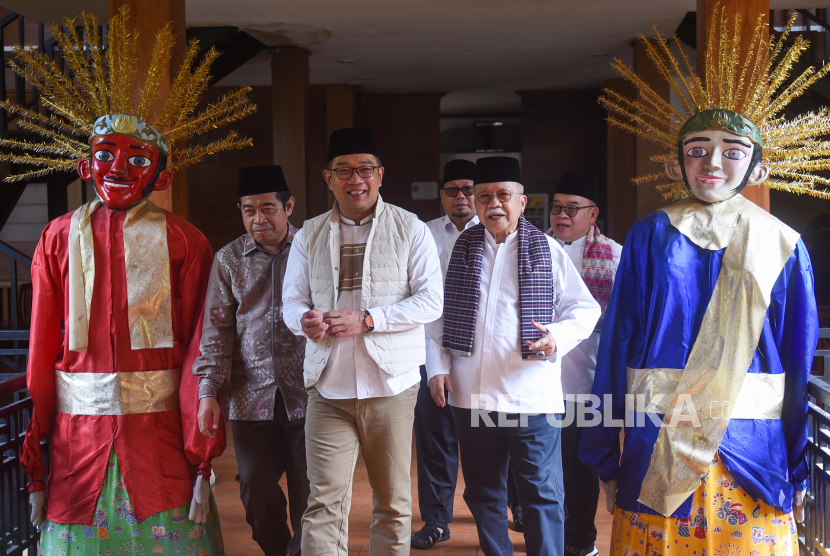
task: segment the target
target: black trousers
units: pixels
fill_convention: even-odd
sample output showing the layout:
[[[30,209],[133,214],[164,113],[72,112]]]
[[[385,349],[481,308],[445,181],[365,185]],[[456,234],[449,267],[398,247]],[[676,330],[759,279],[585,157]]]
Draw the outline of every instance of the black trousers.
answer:
[[[459,465],[458,445],[453,414],[449,406],[439,407],[431,397],[425,367],[421,366],[421,383],[414,415],[414,432],[416,447],[419,507],[422,520],[449,523],[453,520],[453,504]]]
[[[592,545],[597,540],[597,530],[594,523],[597,510],[600,489],[598,476],[582,464],[578,457],[578,451],[582,429],[577,426],[577,406],[586,404],[580,402],[566,401],[566,415],[565,422],[571,422],[562,428],[561,438],[562,460],[565,500],[567,511],[565,523],[565,545],[580,548]]]
[[[301,555],[302,516],[306,508],[310,492],[307,474],[304,425],[305,419],[289,421],[281,392],[277,392],[274,420],[268,421],[231,421],[239,473],[236,478],[240,486],[240,494],[246,513],[246,520],[253,530],[253,537],[267,556]],[[282,474],[287,474],[288,502],[279,484]],[[288,525],[289,507],[291,530]]]

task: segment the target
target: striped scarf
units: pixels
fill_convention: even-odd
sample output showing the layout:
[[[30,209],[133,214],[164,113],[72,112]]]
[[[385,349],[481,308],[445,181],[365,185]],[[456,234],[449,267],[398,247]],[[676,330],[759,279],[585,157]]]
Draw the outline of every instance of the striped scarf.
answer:
[[[613,241],[602,234],[596,224],[592,224],[587,235],[582,260],[582,266],[579,270],[582,278],[592,295],[601,307],[602,315],[600,322],[604,316],[614,283],[615,269],[612,245]],[[546,232],[550,237],[555,237],[552,228]]]
[[[484,244],[485,228],[481,223],[462,232],[455,244],[450,261],[445,282],[443,337],[443,347],[458,356],[471,356],[476,323]],[[553,322],[554,293],[551,254],[545,235],[528,222],[522,214],[518,226],[518,270],[522,358],[526,359],[533,354],[527,347],[525,341],[536,342],[543,334],[533,326],[531,320],[544,325]]]

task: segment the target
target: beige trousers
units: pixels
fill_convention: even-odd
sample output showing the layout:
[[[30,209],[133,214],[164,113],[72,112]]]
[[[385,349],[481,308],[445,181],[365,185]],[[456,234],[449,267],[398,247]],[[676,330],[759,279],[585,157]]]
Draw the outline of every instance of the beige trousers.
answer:
[[[313,387],[309,392],[306,426],[306,451],[310,494],[307,508],[303,516],[302,553],[306,556],[346,556],[348,547],[348,518],[351,502],[353,477],[359,450],[363,454],[373,495],[373,517],[370,531],[369,556],[407,556],[410,552],[411,524],[411,484],[410,473],[413,418],[419,383],[396,396],[365,399],[326,399]]]

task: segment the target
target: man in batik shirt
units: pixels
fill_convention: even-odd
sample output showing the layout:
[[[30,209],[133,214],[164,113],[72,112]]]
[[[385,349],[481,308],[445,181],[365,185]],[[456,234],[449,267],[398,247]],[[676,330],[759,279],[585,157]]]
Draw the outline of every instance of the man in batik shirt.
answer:
[[[282,319],[282,285],[289,253],[296,230],[288,221],[295,204],[280,166],[269,165],[241,169],[239,173],[238,198],[246,233],[217,252],[208,287],[201,341],[201,355],[194,365],[194,373],[199,375],[200,429],[208,436],[214,436],[211,424],[218,421],[220,406],[217,398],[220,387],[228,382],[229,411],[239,472],[240,493],[253,536],[267,556],[298,555],[301,547],[301,520],[309,497],[304,432],[307,397],[302,377],[305,342],[289,330]],[[285,472],[287,481],[292,537],[286,510],[286,498],[278,482]]]

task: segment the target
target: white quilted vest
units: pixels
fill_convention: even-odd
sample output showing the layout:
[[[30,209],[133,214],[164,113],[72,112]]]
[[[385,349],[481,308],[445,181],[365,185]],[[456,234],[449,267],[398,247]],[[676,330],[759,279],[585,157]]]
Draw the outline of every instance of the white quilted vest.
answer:
[[[384,203],[379,195],[367,242],[363,265],[361,310],[393,304],[410,296],[408,265],[413,225],[417,216],[398,207]],[[310,289],[313,307],[322,312],[337,310],[336,304],[340,261],[340,214],[336,203],[331,211],[305,222],[303,226],[303,236],[309,259]],[[396,377],[425,363],[425,338],[423,325],[399,332],[368,332],[362,335],[368,355],[389,375]],[[304,378],[306,389],[315,385],[330,356],[332,338],[327,336],[318,343],[307,339],[304,364]]]

